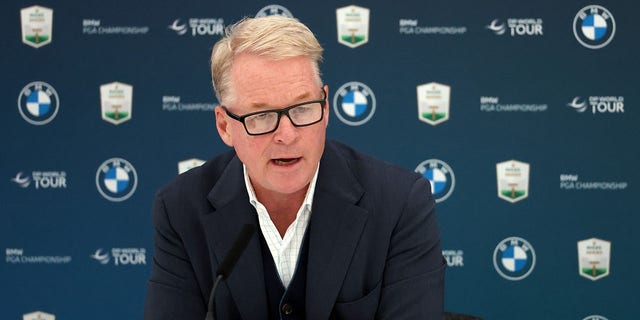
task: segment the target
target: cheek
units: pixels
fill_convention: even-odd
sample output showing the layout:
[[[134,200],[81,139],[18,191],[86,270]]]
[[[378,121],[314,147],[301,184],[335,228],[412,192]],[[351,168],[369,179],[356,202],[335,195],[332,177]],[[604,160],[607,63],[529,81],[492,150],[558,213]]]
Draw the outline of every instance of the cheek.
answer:
[[[326,131],[324,126],[318,126],[313,132],[306,143],[304,143],[308,145],[309,150],[311,150],[316,157],[320,157],[324,150],[324,146],[326,137]]]
[[[263,152],[264,147],[260,140],[253,137],[247,135],[244,133],[235,140],[237,142],[234,146],[237,154],[241,161],[246,165],[251,165],[260,159]]]

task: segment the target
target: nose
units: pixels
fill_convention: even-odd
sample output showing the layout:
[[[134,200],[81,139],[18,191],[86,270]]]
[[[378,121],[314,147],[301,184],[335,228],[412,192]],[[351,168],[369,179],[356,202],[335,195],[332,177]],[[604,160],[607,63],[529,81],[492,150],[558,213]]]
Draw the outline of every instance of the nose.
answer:
[[[283,114],[280,119],[278,127],[274,133],[274,138],[277,143],[288,144],[292,143],[297,139],[298,135],[298,128],[294,126],[289,117]]]

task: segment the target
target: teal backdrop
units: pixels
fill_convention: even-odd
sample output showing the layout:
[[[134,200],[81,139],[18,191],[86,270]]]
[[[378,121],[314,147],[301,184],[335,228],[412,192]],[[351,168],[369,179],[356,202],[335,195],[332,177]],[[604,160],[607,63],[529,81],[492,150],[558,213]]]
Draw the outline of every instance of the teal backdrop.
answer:
[[[442,247],[449,264],[446,277],[446,310],[476,315],[486,319],[634,319],[638,302],[640,222],[638,199],[640,116],[638,112],[639,31],[637,19],[640,6],[634,1],[358,1],[173,1],[29,1],[5,0],[0,5],[0,128],[3,139],[0,160],[0,248],[5,258],[0,262],[0,319],[36,319],[38,310],[60,319],[140,319],[153,257],[151,206],[155,191],[178,174],[178,162],[191,159],[208,159],[228,149],[217,136],[212,109],[217,103],[211,85],[209,63],[211,49],[226,25],[259,12],[290,14],[311,27],[325,49],[322,77],[329,88],[330,116],[328,138],[340,140],[376,157],[425,174],[436,190],[438,219],[442,230]],[[27,26],[21,22],[21,10],[38,5],[37,11],[26,11]],[[347,7],[348,26],[335,10]],[[578,243],[585,240],[585,255],[579,255]],[[508,169],[498,170],[497,165],[505,161]]]

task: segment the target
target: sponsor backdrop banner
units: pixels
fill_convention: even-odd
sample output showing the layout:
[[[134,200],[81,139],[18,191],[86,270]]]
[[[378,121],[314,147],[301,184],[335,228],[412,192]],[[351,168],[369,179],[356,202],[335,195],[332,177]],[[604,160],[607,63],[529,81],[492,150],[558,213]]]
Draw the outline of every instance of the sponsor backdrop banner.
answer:
[[[328,136],[429,178],[435,193],[444,254],[447,260],[446,310],[491,319],[634,319],[640,284],[637,228],[640,224],[637,201],[640,170],[638,92],[639,50],[637,18],[639,6],[633,1],[421,1],[279,1],[90,1],[73,2],[8,0],[1,3],[2,60],[0,126],[2,131],[0,245],[4,258],[0,265],[0,319],[140,319],[153,255],[151,205],[155,191],[173,177],[228,149],[217,136],[212,110],[217,103],[212,90],[208,62],[212,45],[222,35],[225,26],[245,16],[281,14],[293,16],[310,26],[326,49],[322,78],[329,87],[330,117]]]

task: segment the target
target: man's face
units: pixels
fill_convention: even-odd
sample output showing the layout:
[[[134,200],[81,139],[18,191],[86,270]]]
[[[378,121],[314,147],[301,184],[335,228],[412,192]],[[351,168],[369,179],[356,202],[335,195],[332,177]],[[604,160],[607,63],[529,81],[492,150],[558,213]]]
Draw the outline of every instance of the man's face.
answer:
[[[229,117],[221,107],[216,108],[216,123],[220,136],[227,145],[234,147],[239,158],[245,165],[253,186],[258,196],[263,195],[289,195],[298,192],[306,192],[307,187],[313,177],[324,148],[326,127],[328,123],[328,103],[324,109],[324,116],[321,122],[306,127],[295,127],[287,116],[282,115],[277,130],[268,134],[254,136],[248,135],[241,123]],[[231,92],[234,98],[227,107],[231,112],[241,116],[248,113],[271,109],[280,109],[297,103],[322,99],[322,89],[318,85],[310,60],[306,57],[294,57],[276,61],[250,54],[241,54],[235,58],[231,71]]]

